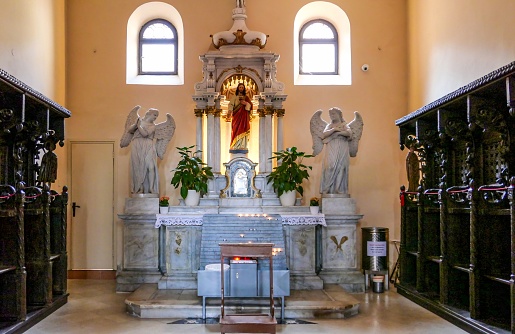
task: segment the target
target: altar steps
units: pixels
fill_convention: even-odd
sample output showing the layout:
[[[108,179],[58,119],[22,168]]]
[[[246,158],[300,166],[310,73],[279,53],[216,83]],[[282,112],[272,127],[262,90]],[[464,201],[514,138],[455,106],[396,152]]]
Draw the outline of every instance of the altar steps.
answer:
[[[358,300],[335,284],[324,285],[323,290],[291,290],[291,295],[285,298],[285,311],[284,318],[280,313],[281,308],[277,299],[275,309],[277,318],[294,319],[312,319],[316,318],[339,319],[347,318],[358,314],[360,305]],[[197,290],[173,290],[169,289],[163,290],[157,289],[157,284],[143,284],[140,288],[129,295],[125,301],[127,313],[142,318],[157,318],[178,319],[189,318],[202,319],[202,298],[197,296]],[[264,311],[269,307],[269,303],[264,303],[258,299],[252,300],[247,298],[244,300],[240,299],[232,300],[230,306],[226,306],[226,313],[237,313],[258,312]],[[207,303],[206,312],[206,318],[220,318],[220,299],[210,298]]]
[[[274,256],[274,260],[273,266],[275,270],[283,270],[287,269],[285,250],[285,241],[282,221],[280,215],[241,215],[229,214],[209,215],[204,215],[202,230],[201,248],[200,259],[200,268],[202,269],[208,264],[220,263],[220,243],[273,243],[274,247],[281,250]],[[264,261],[262,265],[266,268],[269,265]]]

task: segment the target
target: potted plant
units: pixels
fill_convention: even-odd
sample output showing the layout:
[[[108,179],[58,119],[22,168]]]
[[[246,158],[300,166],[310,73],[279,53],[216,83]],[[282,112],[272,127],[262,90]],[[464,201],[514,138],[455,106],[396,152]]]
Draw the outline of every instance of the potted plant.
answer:
[[[169,201],[169,197],[165,196],[161,196],[159,200],[159,210],[160,214],[163,214],[168,212]]]
[[[319,198],[317,197],[312,197],[310,200],[310,210],[311,214],[318,214],[319,212]]]
[[[296,147],[292,147],[278,152],[273,152],[274,156],[268,159],[277,159],[277,165],[268,176],[267,184],[272,183],[273,188],[277,193],[283,206],[293,206],[295,203],[296,191],[302,196],[303,194],[303,189],[302,184],[303,180],[309,178],[308,170],[312,170],[312,167],[304,165],[301,161],[305,158],[313,157],[313,155],[309,155],[304,152],[298,151]]]
[[[208,180],[213,177],[212,168],[202,161],[201,157],[202,150],[192,151],[193,146],[186,147],[177,147],[181,158],[176,168],[171,172],[175,173],[170,183],[176,188],[180,188],[180,195],[185,201],[186,205],[191,206],[198,205],[200,200],[200,194],[208,192]]]

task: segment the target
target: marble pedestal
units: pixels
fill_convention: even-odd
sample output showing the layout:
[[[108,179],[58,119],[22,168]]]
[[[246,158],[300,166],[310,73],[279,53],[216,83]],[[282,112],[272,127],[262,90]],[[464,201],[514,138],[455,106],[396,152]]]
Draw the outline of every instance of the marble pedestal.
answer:
[[[335,283],[340,285],[346,290],[350,292],[360,292],[364,291],[363,275],[357,266],[357,252],[356,233],[358,221],[364,216],[356,213],[356,206],[354,200],[348,196],[343,196],[333,195],[329,197],[322,197],[322,213],[325,213],[327,227],[322,229],[320,245],[321,261],[321,269],[318,276],[327,284]]]

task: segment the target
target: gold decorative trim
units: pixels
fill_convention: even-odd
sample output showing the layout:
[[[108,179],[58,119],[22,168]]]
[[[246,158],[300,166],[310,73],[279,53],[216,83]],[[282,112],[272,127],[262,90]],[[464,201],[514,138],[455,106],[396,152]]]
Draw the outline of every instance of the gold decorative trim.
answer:
[[[250,45],[257,46],[261,49],[265,48],[266,43],[266,41],[264,45],[259,37],[254,39],[249,43],[246,42],[244,38],[247,32],[245,32],[240,29],[239,29],[235,32],[232,33],[236,37],[234,41],[230,43],[225,40],[224,38],[220,38],[218,41],[218,45],[213,42],[213,44],[217,50],[218,49],[222,46],[229,45]],[[268,34],[267,37],[268,39]]]
[[[194,111],[195,116],[198,117],[202,117],[205,112],[205,109],[201,109],[195,108]]]
[[[269,115],[273,116],[275,112],[275,109],[273,107],[269,106],[265,106],[264,110],[265,114],[265,115]]]
[[[216,112],[216,108],[213,106],[208,106],[206,109],[206,114],[209,115],[214,115]]]
[[[227,72],[233,70],[237,73],[235,74],[241,74],[246,76],[248,75],[243,74],[243,71],[246,70],[250,72],[252,72],[258,77],[259,81],[263,81],[260,75],[257,70],[251,68],[243,67],[240,65],[237,66],[233,68],[228,68],[222,71],[218,76],[216,81],[219,82],[222,76]],[[250,79],[254,82],[254,81],[251,77]]]
[[[220,190],[220,198],[227,198],[227,192],[230,186],[229,173],[227,167],[226,169],[225,175],[226,183],[226,187],[224,189]]]
[[[285,109],[276,109],[277,118],[278,117],[283,117],[285,114]]]
[[[258,112],[259,117],[265,117],[265,110],[261,108],[259,109],[257,109],[257,114]]]

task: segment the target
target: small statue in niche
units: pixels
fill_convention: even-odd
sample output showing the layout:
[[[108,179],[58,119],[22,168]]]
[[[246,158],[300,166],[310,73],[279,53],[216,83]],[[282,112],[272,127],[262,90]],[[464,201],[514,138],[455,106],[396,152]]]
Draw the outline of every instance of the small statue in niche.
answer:
[[[235,94],[230,97],[228,109],[228,117],[231,121],[231,128],[232,126],[231,134],[230,153],[248,153],[248,142],[250,134],[250,114],[252,110],[252,103],[247,94],[246,86],[241,81],[237,86]]]
[[[418,155],[416,151],[419,147],[418,141],[415,136],[409,135],[406,140],[406,146],[410,149],[406,157],[406,169],[408,181],[408,191],[412,192],[416,191],[419,185],[420,177],[420,164]]]
[[[46,183],[47,182],[54,183],[57,178],[58,159],[56,154],[53,152],[56,148],[56,144],[51,140],[47,140],[44,145],[46,152],[43,156],[41,162],[41,166],[40,170],[38,174],[38,181]]]
[[[126,147],[132,142],[130,163],[131,175],[131,192],[143,194],[148,193],[159,194],[159,183],[157,163],[156,158],[163,159],[166,148],[174,133],[176,126],[174,119],[170,114],[166,114],[167,120],[164,122],[156,124],[154,123],[159,114],[159,110],[150,108],[142,119],[137,112],[141,108],[138,104],[128,115],[125,126],[125,130],[120,142],[120,147]]]
[[[330,108],[329,113],[331,119],[330,123],[326,122],[321,118],[322,110],[317,110],[312,117],[310,123],[310,127],[313,143],[313,156],[318,155],[326,145],[322,169],[322,175],[320,189],[321,194],[348,194],[348,181],[350,157],[355,157],[358,150],[358,144],[362,134],[364,124],[361,116],[358,112],[354,112],[354,120],[347,124],[343,118],[341,109],[337,108]]]

